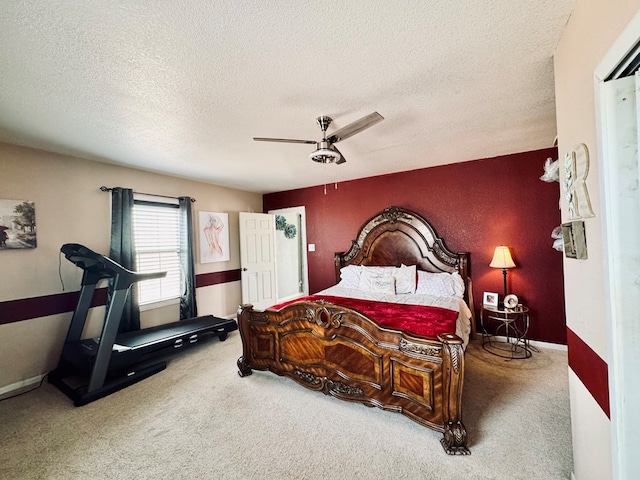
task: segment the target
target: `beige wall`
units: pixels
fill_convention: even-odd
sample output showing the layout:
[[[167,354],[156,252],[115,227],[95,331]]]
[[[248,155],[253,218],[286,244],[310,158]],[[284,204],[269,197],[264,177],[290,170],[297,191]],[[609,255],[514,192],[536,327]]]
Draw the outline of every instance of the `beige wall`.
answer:
[[[585,221],[589,259],[583,260],[565,259],[564,266],[567,326],[607,362],[608,357],[602,238],[602,212],[600,196],[594,72],[611,46],[640,8],[640,0],[578,0],[555,54],[556,101],[560,159],[577,144],[583,143],[587,145],[592,160],[587,185],[596,217]],[[612,478],[611,453],[611,424],[577,376],[570,374],[570,378],[575,478],[579,480]],[[567,206],[563,199],[561,203],[563,222],[568,218]]]
[[[203,183],[69,157],[0,143],[0,198],[35,201],[38,247],[32,250],[4,250],[0,252],[0,268],[2,275],[0,286],[0,302],[60,293],[64,291],[59,275],[59,264],[65,292],[79,290],[82,271],[63,258],[59,260],[60,246],[65,243],[81,243],[100,253],[108,253],[110,230],[110,195],[99,190],[100,185],[129,187],[135,191],[173,196],[189,195],[197,200],[194,206],[194,221],[197,222],[197,210],[229,212],[231,257],[229,262],[196,264],[196,274],[236,269],[240,267],[238,244],[238,211],[262,212],[262,195]],[[0,393],[37,377],[55,367],[72,313],[28,320],[0,326]],[[240,281],[197,289],[198,314],[232,315],[241,301]],[[178,307],[171,307],[143,312],[141,319],[143,327],[178,319]],[[91,333],[100,329],[103,307],[92,310],[89,320]]]

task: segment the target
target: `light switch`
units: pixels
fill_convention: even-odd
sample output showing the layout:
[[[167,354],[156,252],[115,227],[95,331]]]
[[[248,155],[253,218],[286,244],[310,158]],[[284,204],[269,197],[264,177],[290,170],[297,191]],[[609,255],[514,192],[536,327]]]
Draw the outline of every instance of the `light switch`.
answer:
[[[308,244],[308,251],[310,252],[314,252],[315,250],[315,244]]]

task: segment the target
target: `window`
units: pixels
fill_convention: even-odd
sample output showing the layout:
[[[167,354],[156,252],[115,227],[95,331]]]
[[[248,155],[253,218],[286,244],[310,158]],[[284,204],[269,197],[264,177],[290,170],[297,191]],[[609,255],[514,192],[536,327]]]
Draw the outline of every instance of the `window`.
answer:
[[[180,243],[178,205],[173,203],[166,203],[136,199],[134,200],[133,215],[133,225],[137,271],[143,273],[163,271],[167,272],[166,277],[138,282],[137,287],[139,305],[143,305],[178,298],[180,294],[181,276],[180,270],[179,247]]]

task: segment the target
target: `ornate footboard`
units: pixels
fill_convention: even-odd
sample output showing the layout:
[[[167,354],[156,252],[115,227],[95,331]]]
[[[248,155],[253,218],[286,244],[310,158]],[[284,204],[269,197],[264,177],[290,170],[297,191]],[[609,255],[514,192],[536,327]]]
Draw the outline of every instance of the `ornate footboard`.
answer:
[[[239,375],[250,376],[253,369],[266,370],[291,378],[303,386],[342,399],[401,413],[424,426],[443,433],[442,445],[448,454],[469,454],[466,444],[466,431],[461,418],[461,402],[464,373],[464,358],[461,339],[453,334],[441,335],[436,339],[414,337],[398,331],[385,329],[358,312],[325,301],[293,303],[280,310],[254,311],[252,305],[242,306],[238,311],[238,323],[243,345],[243,356],[238,359]]]

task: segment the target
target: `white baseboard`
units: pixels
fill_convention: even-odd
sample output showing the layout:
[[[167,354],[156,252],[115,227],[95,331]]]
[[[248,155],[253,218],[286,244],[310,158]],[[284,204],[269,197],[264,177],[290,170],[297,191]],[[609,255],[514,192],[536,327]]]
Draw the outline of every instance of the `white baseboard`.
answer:
[[[16,393],[26,388],[40,383],[46,374],[43,374],[38,376],[8,385],[0,388],[0,398],[7,396],[12,396],[10,394]]]
[[[557,344],[554,343],[530,340],[529,345],[536,348],[549,349],[563,351],[568,352],[567,345]],[[503,336],[491,336],[498,341],[506,342],[507,338]]]

